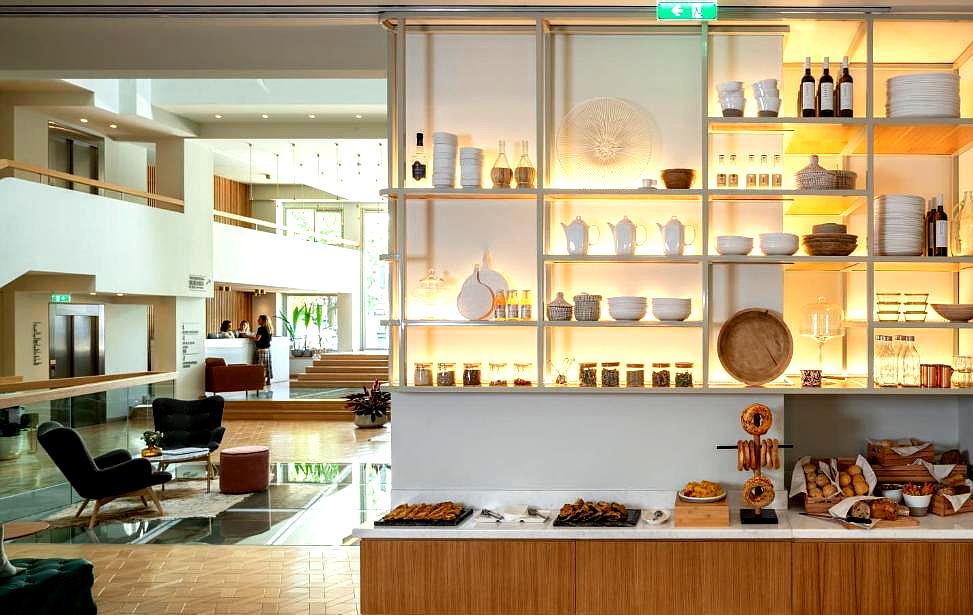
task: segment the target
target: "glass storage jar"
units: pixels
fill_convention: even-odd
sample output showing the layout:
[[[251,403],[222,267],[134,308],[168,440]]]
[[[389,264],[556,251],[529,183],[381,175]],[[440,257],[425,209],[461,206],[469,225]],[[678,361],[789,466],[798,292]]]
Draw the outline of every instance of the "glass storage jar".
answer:
[[[689,388],[693,387],[693,374],[694,362],[675,362],[674,379],[674,383],[675,387],[685,388]]]
[[[413,382],[414,386],[433,386],[433,377],[431,368],[432,364],[431,362],[416,362],[415,364]]]
[[[671,363],[652,363],[652,387],[669,387],[671,383]]]
[[[455,363],[449,362],[442,362],[438,364],[437,377],[437,386],[455,386],[456,382],[455,375]]]
[[[579,386],[584,387],[593,387],[597,386],[597,363],[579,363]]]
[[[626,387],[644,387],[644,363],[626,363]]]
[[[533,364],[529,362],[525,362],[523,363],[514,363],[514,372],[515,374],[513,382],[514,386],[532,386],[532,377],[531,373]]]
[[[481,386],[481,363],[475,362],[477,363],[464,363],[463,380],[463,386]]]
[[[877,335],[875,345],[875,373],[874,377],[876,386],[885,387],[893,387],[897,386],[897,359],[893,345],[893,338],[889,335]]]
[[[953,372],[951,380],[952,386],[959,388],[966,388],[973,387],[973,357],[969,356],[955,356],[953,359]]]
[[[507,386],[508,384],[507,363],[503,362],[489,362],[490,378],[490,386]]]
[[[619,368],[620,362],[602,362],[601,377],[601,383],[602,387],[618,387],[620,378]]]
[[[898,380],[900,386],[907,387],[919,387],[921,383],[920,355],[916,346],[914,336],[900,336],[902,348],[898,356]]]

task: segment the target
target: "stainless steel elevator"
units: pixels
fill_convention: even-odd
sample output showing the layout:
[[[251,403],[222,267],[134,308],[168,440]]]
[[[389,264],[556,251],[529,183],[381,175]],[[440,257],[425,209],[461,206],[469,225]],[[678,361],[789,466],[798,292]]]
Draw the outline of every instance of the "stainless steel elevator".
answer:
[[[50,378],[71,378],[105,374],[105,328],[104,305],[67,304],[53,303],[49,307],[49,356]],[[104,392],[55,401],[51,406],[52,419],[73,427],[79,427],[102,423],[106,421],[106,398]]]

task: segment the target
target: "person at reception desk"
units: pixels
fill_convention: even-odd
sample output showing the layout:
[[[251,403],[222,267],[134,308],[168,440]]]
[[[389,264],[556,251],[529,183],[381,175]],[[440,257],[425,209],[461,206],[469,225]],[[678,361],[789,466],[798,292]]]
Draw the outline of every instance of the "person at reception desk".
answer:
[[[234,338],[236,337],[235,333],[231,330],[232,324],[230,320],[223,320],[220,327],[219,334],[218,333],[219,338]]]
[[[258,327],[255,335],[249,336],[254,340],[255,346],[255,359],[257,364],[265,366],[265,380],[267,385],[270,386],[273,376],[271,354],[270,349],[273,332],[272,324],[267,316],[263,314],[259,316],[257,321]]]
[[[236,334],[236,337],[241,338],[250,338],[251,336],[250,324],[249,321],[244,319],[240,321]]]

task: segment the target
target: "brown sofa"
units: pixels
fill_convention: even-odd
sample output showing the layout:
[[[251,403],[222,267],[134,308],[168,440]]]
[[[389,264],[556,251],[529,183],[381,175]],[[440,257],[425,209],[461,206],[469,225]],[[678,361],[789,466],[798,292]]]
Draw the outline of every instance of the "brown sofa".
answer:
[[[260,365],[239,364],[227,365],[224,359],[220,358],[208,357],[205,363],[205,391],[213,393],[239,391],[259,391],[263,389],[265,380],[264,367]]]

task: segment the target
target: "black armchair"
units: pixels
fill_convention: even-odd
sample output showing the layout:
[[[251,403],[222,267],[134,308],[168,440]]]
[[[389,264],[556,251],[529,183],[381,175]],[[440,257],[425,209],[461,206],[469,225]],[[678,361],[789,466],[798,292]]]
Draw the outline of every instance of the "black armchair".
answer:
[[[78,433],[72,429],[53,421],[41,425],[38,430],[38,441],[74,489],[84,500],[75,517],[80,516],[90,501],[95,500],[95,506],[89,522],[89,528],[96,524],[99,510],[109,502],[122,497],[140,497],[144,506],[148,506],[147,498],[152,500],[161,515],[164,511],[153,486],[163,484],[173,478],[169,472],[153,471],[151,464],[147,459],[133,458],[128,451],[118,449],[93,458]]]
[[[165,398],[158,398],[153,401],[153,413],[155,429],[163,434],[162,449],[192,447],[208,448],[212,452],[218,449],[226,429],[221,425],[225,400],[220,396],[216,395],[197,400],[187,401]]]

